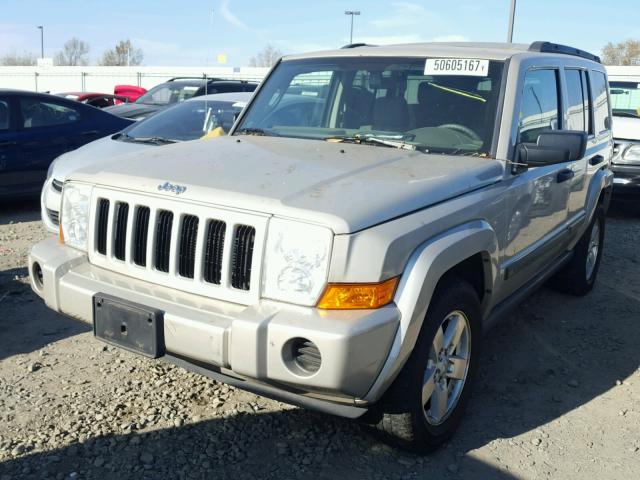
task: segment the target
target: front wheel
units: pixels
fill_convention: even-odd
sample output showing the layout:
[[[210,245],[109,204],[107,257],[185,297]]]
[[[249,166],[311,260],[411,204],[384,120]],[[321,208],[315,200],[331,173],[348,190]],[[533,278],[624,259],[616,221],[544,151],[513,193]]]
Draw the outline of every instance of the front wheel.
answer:
[[[573,256],[570,261],[561,271],[556,274],[552,280],[553,287],[562,292],[582,296],[591,291],[595,283],[601,260],[603,250],[605,229],[605,212],[603,207],[599,206],[594,214],[593,220],[575,247]]]
[[[436,290],[412,354],[400,374],[383,399],[383,415],[377,427],[388,434],[401,447],[416,451],[430,451],[438,447],[452,435],[459,424],[469,397],[470,385],[475,373],[479,356],[481,311],[477,293],[469,283],[455,277],[443,280]]]

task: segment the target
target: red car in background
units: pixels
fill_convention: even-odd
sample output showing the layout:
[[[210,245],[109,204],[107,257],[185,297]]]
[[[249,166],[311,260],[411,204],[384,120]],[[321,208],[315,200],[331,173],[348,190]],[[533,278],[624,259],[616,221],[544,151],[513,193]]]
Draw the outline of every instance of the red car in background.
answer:
[[[114,88],[114,94],[118,96],[126,97],[128,100],[128,102],[133,102],[137,100],[142,95],[147,92],[147,89],[138,86],[130,85],[116,85]]]
[[[119,105],[123,103],[126,103],[130,100],[125,96],[112,94],[108,94],[92,92],[64,92],[62,93],[57,93],[56,96],[62,97],[67,99],[76,101],[99,108],[104,108],[110,106]]]
[[[93,92],[65,92],[55,94],[58,96],[90,105],[99,108],[103,108],[118,105],[125,103],[133,102],[142,95],[148,91],[144,88],[132,85],[116,85],[114,88],[114,94],[99,93]]]

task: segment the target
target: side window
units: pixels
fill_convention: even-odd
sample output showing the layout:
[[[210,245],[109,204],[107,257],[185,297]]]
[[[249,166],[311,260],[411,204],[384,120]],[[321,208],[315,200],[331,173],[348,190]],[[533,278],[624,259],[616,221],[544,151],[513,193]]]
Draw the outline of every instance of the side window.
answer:
[[[238,91],[239,86],[237,87],[233,84],[216,84],[214,88],[210,88],[209,93],[214,93],[213,91],[215,88],[215,93],[226,93]]]
[[[22,120],[22,128],[28,128],[45,127],[75,123],[80,120],[80,115],[78,111],[72,108],[57,103],[41,101],[35,98],[20,98],[20,108]]]
[[[526,143],[535,143],[540,133],[547,130],[556,130],[560,128],[559,119],[558,83],[556,70],[534,70],[526,73],[524,82],[522,103],[519,114],[519,126],[518,141]]]
[[[588,132],[588,120],[587,116],[588,108],[588,104],[585,105],[585,101],[588,97],[588,93],[584,89],[582,76],[583,74],[581,70],[573,69],[567,69],[565,73],[568,100],[567,111],[568,115],[567,130],[575,130]]]
[[[8,130],[10,126],[10,112],[8,99],[0,99],[0,131]]]
[[[607,87],[605,74],[597,71],[590,71],[593,104],[594,106],[594,130],[596,135],[609,130],[608,120],[609,114],[609,104]]]

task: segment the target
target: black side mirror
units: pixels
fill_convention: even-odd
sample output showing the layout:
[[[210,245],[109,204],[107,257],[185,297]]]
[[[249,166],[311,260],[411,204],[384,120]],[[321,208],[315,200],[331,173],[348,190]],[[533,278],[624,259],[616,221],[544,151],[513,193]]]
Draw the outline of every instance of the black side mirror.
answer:
[[[569,151],[569,157],[567,161],[573,161],[581,159],[585,156],[588,136],[584,131],[567,131],[550,131],[541,133],[538,137],[537,144],[540,147],[547,147],[556,148]]]
[[[529,167],[534,167],[574,161],[584,157],[586,151],[587,141],[587,134],[582,131],[545,131],[538,136],[536,144],[522,143],[517,146],[517,156],[514,173],[519,173]]]

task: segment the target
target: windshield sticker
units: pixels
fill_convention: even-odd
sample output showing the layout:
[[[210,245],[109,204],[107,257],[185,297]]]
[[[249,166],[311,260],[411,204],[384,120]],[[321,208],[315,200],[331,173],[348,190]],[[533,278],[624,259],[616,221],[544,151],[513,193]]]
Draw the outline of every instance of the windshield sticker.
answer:
[[[488,74],[489,60],[453,58],[431,58],[426,60],[424,72],[425,75],[452,75],[475,76],[486,77]]]

